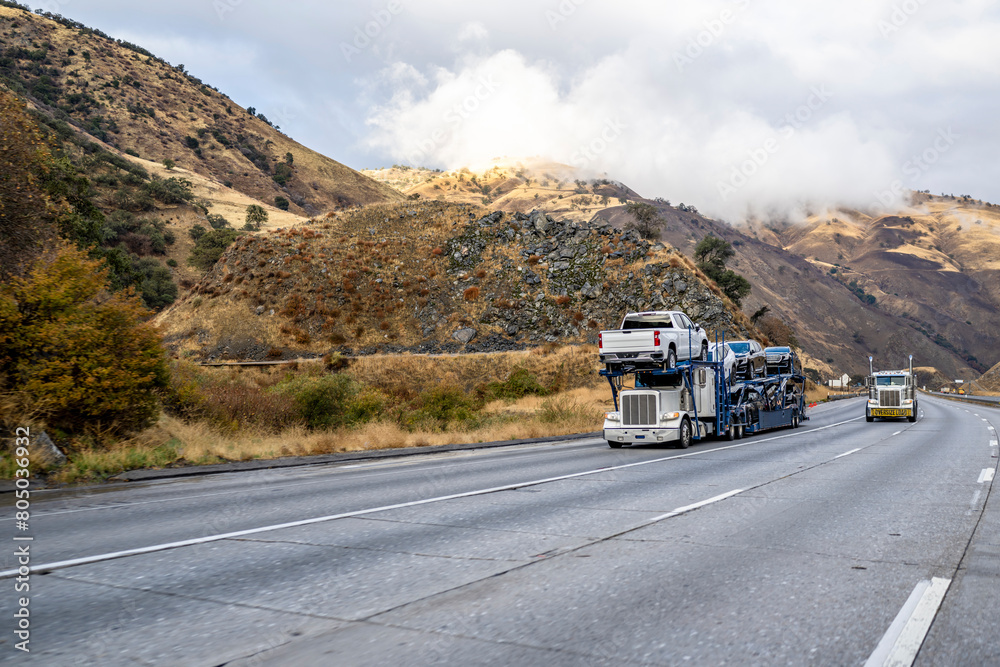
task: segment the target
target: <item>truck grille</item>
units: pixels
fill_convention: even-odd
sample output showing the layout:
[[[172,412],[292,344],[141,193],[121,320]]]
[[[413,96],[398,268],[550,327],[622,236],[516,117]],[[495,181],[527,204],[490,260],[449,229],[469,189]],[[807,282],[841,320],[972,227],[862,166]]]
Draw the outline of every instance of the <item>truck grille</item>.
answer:
[[[891,407],[899,407],[901,403],[900,400],[900,391],[896,390],[889,390],[880,392],[880,406]]]
[[[624,394],[622,398],[622,412],[623,426],[653,426],[657,424],[657,396],[653,394]]]

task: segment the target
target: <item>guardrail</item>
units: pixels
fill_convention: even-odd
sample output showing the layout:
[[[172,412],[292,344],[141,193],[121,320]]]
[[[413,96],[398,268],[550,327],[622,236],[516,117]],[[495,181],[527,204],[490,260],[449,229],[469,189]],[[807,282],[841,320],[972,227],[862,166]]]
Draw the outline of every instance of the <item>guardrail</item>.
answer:
[[[927,391],[921,391],[923,393],[948,399],[967,402],[975,403],[988,406],[996,407],[1000,407],[1000,397],[982,396],[975,396]]]
[[[827,402],[847,399],[859,397],[866,395],[863,391],[858,393],[836,394],[831,394],[827,396],[826,400]]]

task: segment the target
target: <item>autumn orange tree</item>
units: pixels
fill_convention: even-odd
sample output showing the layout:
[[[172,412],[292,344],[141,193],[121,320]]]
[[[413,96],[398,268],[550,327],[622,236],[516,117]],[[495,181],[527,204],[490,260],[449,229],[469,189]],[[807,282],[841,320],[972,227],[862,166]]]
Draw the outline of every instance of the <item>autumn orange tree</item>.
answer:
[[[71,435],[88,432],[117,435],[147,426],[159,415],[158,391],[168,385],[169,373],[159,335],[147,320],[148,312],[133,291],[108,292],[108,271],[101,261],[88,258],[86,254],[61,241],[55,249],[42,253],[25,276],[15,276],[0,287],[0,369],[0,392],[21,399],[4,404],[33,405],[46,424]]]

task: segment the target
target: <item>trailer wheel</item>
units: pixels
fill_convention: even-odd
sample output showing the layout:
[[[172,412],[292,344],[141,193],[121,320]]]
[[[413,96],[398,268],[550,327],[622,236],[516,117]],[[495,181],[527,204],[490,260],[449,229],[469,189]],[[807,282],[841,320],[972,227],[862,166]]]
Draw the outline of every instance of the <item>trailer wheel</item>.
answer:
[[[737,426],[734,424],[729,424],[726,429],[724,435],[726,440],[731,441],[735,440],[736,436],[736,432]]]
[[[678,447],[682,449],[686,449],[691,446],[692,438],[692,427],[689,419],[685,416],[682,420],[680,427],[680,436],[678,442]]]
[[[665,370],[672,370],[676,368],[676,353],[673,347],[670,347],[668,350],[665,365]]]
[[[798,428],[799,424],[799,417],[797,413],[793,413],[792,419],[791,426],[793,429]]]
[[[622,443],[613,441],[611,440],[607,440],[608,444],[611,448],[618,449],[622,447]]]

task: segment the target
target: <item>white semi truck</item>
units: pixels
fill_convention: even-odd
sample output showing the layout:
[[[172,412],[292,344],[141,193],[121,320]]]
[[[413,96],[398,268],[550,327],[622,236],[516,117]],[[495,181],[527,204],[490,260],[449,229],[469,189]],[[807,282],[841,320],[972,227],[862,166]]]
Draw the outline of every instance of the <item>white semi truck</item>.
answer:
[[[701,367],[692,369],[688,372],[646,372],[634,374],[634,388],[623,389],[620,383],[616,392],[616,410],[605,414],[604,437],[612,448],[618,448],[625,444],[652,444],[676,442],[680,448],[688,448],[694,439],[717,433],[719,428],[719,395],[717,382],[720,378],[714,367],[722,363],[709,362]],[[618,379],[624,379],[627,374],[617,374]],[[723,422],[723,430],[729,422]]]
[[[611,384],[615,410],[605,413],[603,434],[610,447],[619,448],[625,445],[662,444],[673,443],[682,448],[688,448],[692,442],[714,435],[733,439],[771,428],[796,427],[805,419],[804,387],[805,377],[795,372],[776,374],[743,382],[731,382],[732,376],[727,379],[724,360],[689,359],[666,368],[627,364],[601,357],[607,367],[599,373]]]
[[[909,369],[874,372],[871,367],[872,357],[869,357],[871,374],[865,379],[868,392],[868,400],[866,406],[866,422],[872,422],[877,418],[905,418],[915,423],[918,412],[918,402],[916,392],[917,380],[912,367],[912,354],[909,358]]]

